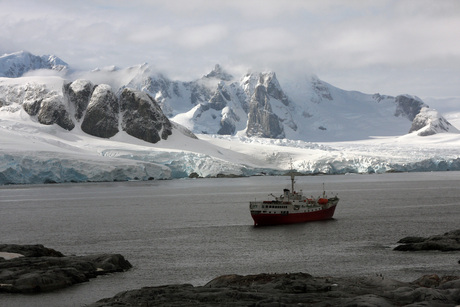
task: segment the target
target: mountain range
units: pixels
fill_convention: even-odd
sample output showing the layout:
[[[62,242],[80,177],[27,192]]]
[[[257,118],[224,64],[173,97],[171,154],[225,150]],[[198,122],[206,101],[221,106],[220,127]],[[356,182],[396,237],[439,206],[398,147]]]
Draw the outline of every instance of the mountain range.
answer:
[[[22,105],[29,115],[38,117],[39,122],[45,124],[57,124],[65,129],[70,130],[81,121],[82,130],[92,135],[103,137],[113,136],[118,130],[118,122],[112,113],[127,107],[117,101],[125,90],[147,93],[143,97],[163,115],[144,114],[144,126],[155,117],[164,122],[163,114],[169,119],[198,134],[239,135],[254,137],[311,141],[341,141],[358,140],[376,136],[401,135],[414,131],[414,127],[424,128],[412,123],[421,110],[429,106],[416,96],[406,95],[392,96],[341,90],[311,75],[281,84],[275,72],[250,72],[237,79],[218,65],[209,73],[195,81],[183,81],[171,80],[164,75],[154,72],[147,63],[124,69],[111,68],[99,69],[85,74],[86,78],[104,81],[99,85],[87,80],[63,80],[63,89],[55,91],[47,91],[47,84],[28,85],[27,89],[16,87],[15,92],[21,95],[36,97],[33,102],[25,101]],[[21,77],[29,71],[39,69],[49,69],[59,71],[68,70],[70,66],[56,56],[37,56],[24,51],[0,57],[0,75],[15,78]],[[445,123],[430,129],[431,133],[444,131],[455,132],[455,128],[441,116],[432,119]],[[15,102],[10,89],[3,89],[9,95],[0,95],[3,106]],[[160,140],[150,136],[142,137],[140,129],[136,135],[141,139]],[[420,116],[437,117],[438,113],[424,112]],[[48,97],[41,107],[39,99]],[[101,125],[110,130],[101,132]],[[100,121],[98,126],[87,123]],[[73,108],[77,108],[75,115],[70,113]],[[51,102],[49,95],[55,95]],[[139,114],[133,114],[131,121]]]
[[[189,81],[172,80],[146,63],[127,68],[108,67],[84,72],[75,70],[56,56],[38,56],[22,51],[0,56],[0,103],[0,127],[6,132],[3,142],[12,142],[9,152],[4,145],[3,153],[12,161],[0,163],[0,183],[30,183],[43,182],[119,180],[186,177],[193,173],[203,177],[224,174],[248,175],[260,173],[272,173],[288,166],[287,159],[299,154],[300,160],[293,161],[298,169],[307,173],[382,172],[393,170],[411,170],[413,164],[386,161],[382,158],[357,157],[350,159],[334,154],[338,149],[310,142],[357,142],[387,137],[399,138],[405,136],[420,138],[446,133],[450,135],[460,133],[440,113],[432,109],[418,97],[406,94],[395,96],[342,90],[310,74],[300,77],[279,79],[275,71],[248,72],[237,79],[219,65],[197,80]],[[100,158],[75,158],[76,153],[90,149],[92,155],[120,158],[113,164],[121,163],[118,168],[107,171],[107,164],[94,174]],[[64,168],[63,158],[48,159],[49,151],[57,151],[60,155],[72,153],[72,159],[83,160],[94,169],[90,174],[73,165]],[[449,157],[435,160],[424,165],[421,169],[438,170],[441,161],[442,169],[456,169],[458,161],[454,153],[449,152]],[[315,162],[298,153],[297,148],[327,152]],[[22,148],[32,138],[44,146],[42,151]],[[33,167],[39,169],[38,173],[23,178]],[[50,176],[50,163],[60,165]],[[279,146],[292,148],[282,155]],[[245,150],[248,145],[257,150],[257,154]],[[29,159],[37,159],[35,166],[30,166]],[[265,145],[275,144],[276,148],[266,149]],[[93,142],[92,137],[108,142]],[[204,165],[204,160],[216,166]]]

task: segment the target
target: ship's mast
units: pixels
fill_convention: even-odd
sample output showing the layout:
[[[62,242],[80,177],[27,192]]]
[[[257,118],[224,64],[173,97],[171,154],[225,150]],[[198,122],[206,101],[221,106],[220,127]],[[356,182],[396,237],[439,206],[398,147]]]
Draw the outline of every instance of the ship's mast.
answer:
[[[294,193],[294,187],[295,177],[293,169],[292,158],[290,163],[291,171],[290,169],[291,183],[291,193]]]

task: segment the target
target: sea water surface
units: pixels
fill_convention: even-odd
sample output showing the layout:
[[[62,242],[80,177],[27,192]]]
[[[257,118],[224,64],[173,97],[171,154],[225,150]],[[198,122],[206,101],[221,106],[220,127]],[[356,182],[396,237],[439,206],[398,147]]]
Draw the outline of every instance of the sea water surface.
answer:
[[[338,193],[340,201],[332,220],[284,226],[254,227],[248,208],[248,201],[269,199],[268,194],[281,195],[283,188],[290,188],[290,177],[263,177],[103,183],[4,186],[0,188],[0,243],[21,244],[42,244],[68,255],[82,255],[102,253],[121,253],[134,266],[130,271],[102,276],[60,291],[34,295],[10,294],[0,293],[0,306],[83,306],[125,290],[176,283],[189,283],[199,286],[223,274],[243,274],[303,272],[318,276],[380,275],[404,281],[411,281],[425,274],[460,275],[460,254],[455,252],[399,252],[391,250],[400,238],[407,236],[429,236],[460,228],[460,172],[436,172],[432,173],[406,173],[388,174],[296,177],[296,188],[308,195],[320,196],[324,185],[330,197]]]

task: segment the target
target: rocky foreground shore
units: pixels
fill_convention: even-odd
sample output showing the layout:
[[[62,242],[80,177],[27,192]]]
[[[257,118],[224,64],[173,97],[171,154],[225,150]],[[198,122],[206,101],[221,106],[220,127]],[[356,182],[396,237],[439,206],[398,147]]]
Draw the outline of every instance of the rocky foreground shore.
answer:
[[[103,299],[89,306],[92,307],[139,306],[258,306],[262,307],[281,306],[373,306],[377,307],[394,306],[455,306],[460,305],[460,276],[450,276],[426,275],[412,282],[402,282],[386,278],[382,276],[337,278],[333,277],[317,277],[304,273],[292,274],[264,274],[243,276],[237,275],[229,275],[217,277],[204,286],[195,287],[189,284],[168,285],[156,287],[147,287],[120,293],[111,298]],[[402,239],[397,243],[403,243],[394,250],[408,251],[435,250],[449,251],[459,250],[460,236],[460,230],[456,230],[444,234],[427,238],[415,237],[409,237]]]
[[[101,300],[88,306],[92,307],[113,306],[258,306],[262,307],[285,306],[371,306],[377,307],[394,306],[455,306],[460,304],[460,277],[451,277],[425,276],[414,282],[410,283],[396,281],[379,276],[371,277],[352,277],[348,278],[316,277],[303,273],[292,274],[264,274],[243,276],[237,275],[228,275],[219,277],[211,281],[207,285],[197,287],[187,284],[146,287],[141,289],[123,292],[111,298]]]
[[[380,275],[370,276],[338,277],[317,277],[304,273],[291,273],[289,274],[228,275],[218,277],[203,286],[195,286],[188,284],[177,284],[143,288],[122,292],[111,298],[105,298],[88,306],[92,307],[114,306],[258,306],[262,307],[281,306],[382,306],[460,306],[460,276],[451,276],[425,275],[412,282],[403,282],[390,279]],[[46,248],[41,245],[0,245],[0,291],[28,293],[55,290],[80,282],[84,282],[97,275],[129,269],[132,265],[120,255],[105,254],[90,256],[65,256],[54,250]],[[425,238],[415,237],[408,237],[400,240],[401,245],[394,249],[406,251],[433,250],[434,249],[446,251],[459,250],[460,229],[442,235]]]
[[[118,254],[101,254],[85,256],[65,256],[59,252],[41,245],[28,245],[0,244],[0,292],[23,293],[36,293],[50,291],[64,288],[74,284],[88,281],[91,278],[108,273],[124,271],[132,267],[130,263],[122,256]]]

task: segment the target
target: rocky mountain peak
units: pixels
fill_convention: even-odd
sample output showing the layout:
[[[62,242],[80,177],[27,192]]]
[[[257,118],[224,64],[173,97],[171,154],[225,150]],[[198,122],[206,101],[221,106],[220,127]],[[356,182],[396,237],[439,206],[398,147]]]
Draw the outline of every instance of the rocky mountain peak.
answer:
[[[249,110],[247,128],[246,134],[249,136],[254,136],[266,138],[284,138],[284,130],[277,115],[273,113],[271,108],[270,99],[267,88],[265,85],[259,82],[255,88],[254,94],[252,96],[249,105]]]
[[[218,64],[216,64],[214,68],[211,72],[204,76],[204,78],[208,78],[210,79],[212,78],[221,80],[226,81],[230,81],[234,79],[232,75],[224,71],[224,69]]]
[[[442,116],[436,110],[427,108],[428,107],[422,107],[419,113],[415,117],[410,128],[409,133],[417,131],[417,135],[422,136],[427,136],[439,133],[451,132],[452,133],[460,133],[460,131],[453,126]]]

